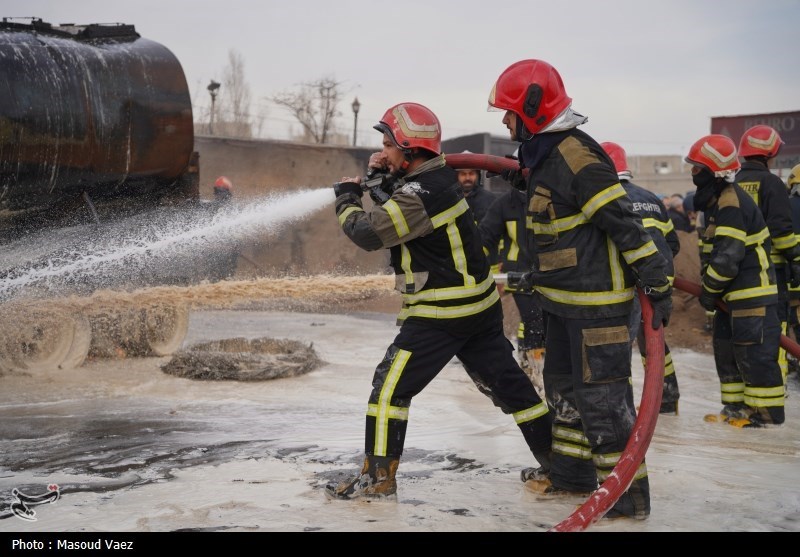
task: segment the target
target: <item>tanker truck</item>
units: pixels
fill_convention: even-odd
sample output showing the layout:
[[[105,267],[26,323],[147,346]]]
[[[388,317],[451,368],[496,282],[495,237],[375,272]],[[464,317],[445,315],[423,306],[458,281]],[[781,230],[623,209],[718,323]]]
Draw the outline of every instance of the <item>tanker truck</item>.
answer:
[[[3,18],[0,28],[0,312],[0,369],[45,370],[80,366],[90,353],[101,355],[124,349],[127,354],[167,356],[180,346],[188,328],[188,309],[180,304],[163,302],[149,307],[126,307],[122,303],[99,308],[78,304],[81,310],[63,309],[63,298],[87,297],[101,288],[127,290],[162,284],[184,284],[203,279],[202,261],[174,260],[170,266],[141,265],[133,258],[120,262],[112,273],[99,268],[75,274],[65,262],[124,235],[142,233],[143,222],[176,222],[203,217],[199,189],[199,159],[194,147],[192,106],[186,79],[179,61],[165,46],[140,36],[132,24],[51,24],[36,18]],[[43,280],[55,268],[61,269],[58,280]]]

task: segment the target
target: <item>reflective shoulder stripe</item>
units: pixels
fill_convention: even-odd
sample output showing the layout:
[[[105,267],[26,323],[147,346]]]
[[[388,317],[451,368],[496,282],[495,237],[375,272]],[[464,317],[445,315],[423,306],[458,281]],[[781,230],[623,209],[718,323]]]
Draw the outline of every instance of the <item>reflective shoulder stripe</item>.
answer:
[[[470,208],[465,199],[462,199],[451,207],[432,217],[431,218],[434,228],[438,228],[445,225],[454,220]]]
[[[383,206],[393,223],[399,239],[401,238],[410,232],[409,228],[401,209],[399,207],[395,201],[390,199]]]
[[[593,196],[580,210],[589,218],[593,216],[595,212],[608,203],[618,198],[627,195],[620,183],[616,183],[616,184],[605,189]]]

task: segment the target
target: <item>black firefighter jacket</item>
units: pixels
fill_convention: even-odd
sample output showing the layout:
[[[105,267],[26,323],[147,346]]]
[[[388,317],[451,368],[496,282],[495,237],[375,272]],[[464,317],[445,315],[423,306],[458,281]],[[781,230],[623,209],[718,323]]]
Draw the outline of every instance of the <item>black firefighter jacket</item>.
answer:
[[[544,310],[563,317],[586,319],[626,315],[631,313],[635,284],[663,293],[671,291],[666,269],[667,263],[643,225],[641,218],[633,209],[631,200],[620,183],[612,162],[595,140],[576,128],[567,131],[541,134],[522,144],[520,151],[523,165],[529,169],[528,182],[529,211],[532,218],[535,248],[534,284]]]
[[[620,182],[631,200],[633,208],[641,217],[645,229],[649,232],[659,251],[667,262],[667,274],[671,284],[674,279],[674,257],[680,252],[680,241],[675,230],[675,226],[665,207],[656,194],[637,185],[625,179]]]
[[[502,263],[502,272],[527,272],[531,270],[533,262],[530,252],[531,241],[528,230],[530,221],[527,211],[526,196],[524,192],[512,189],[498,198],[491,206],[480,222],[479,227],[485,251],[490,260],[496,260]],[[509,292],[516,291],[513,287],[506,286],[505,290]]]
[[[777,303],[777,289],[774,267],[769,258],[771,243],[770,235],[761,212],[749,194],[736,184],[729,184],[721,191],[717,200],[705,212],[706,227],[701,241],[703,245],[703,256],[701,263],[703,270],[702,287],[714,295],[723,299],[730,309],[753,308]]]
[[[800,246],[794,233],[791,208],[787,187],[780,178],[771,172],[765,164],[756,160],[750,160],[743,163],[741,169],[736,175],[736,183],[753,198],[763,215],[772,240],[772,248],[771,259],[776,266],[785,265],[786,261],[792,261],[800,257]]]
[[[470,329],[470,318],[481,319],[480,314],[500,301],[499,295],[484,252],[476,224],[458,183],[455,171],[444,165],[444,156],[438,156],[404,177],[404,181],[383,205],[376,205],[367,213],[363,208],[360,199],[351,194],[341,196],[335,201],[338,219],[343,231],[356,245],[368,251],[389,248],[396,279],[396,287],[403,295],[403,306],[397,320],[421,320],[456,332]]]

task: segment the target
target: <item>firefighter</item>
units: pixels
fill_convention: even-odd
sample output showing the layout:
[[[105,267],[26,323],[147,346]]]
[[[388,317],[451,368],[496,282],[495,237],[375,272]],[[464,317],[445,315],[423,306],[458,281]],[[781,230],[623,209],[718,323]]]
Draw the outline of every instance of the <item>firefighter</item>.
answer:
[[[736,172],[740,168],[735,145],[727,136],[712,134],[701,138],[692,145],[685,159],[692,167],[693,182],[696,187],[694,202],[696,210],[705,212],[705,222],[700,303],[706,310],[715,310],[713,329],[714,359],[721,386],[721,400],[724,406],[719,414],[709,414],[704,418],[708,421],[724,421],[737,427],[756,427],[766,424],[784,423],[784,384],[777,358],[781,329],[777,307],[779,298],[774,265],[770,259],[771,237],[763,215],[751,197],[737,182]],[[718,301],[725,301],[726,311],[717,308]]]
[[[440,120],[427,108],[417,103],[402,103],[389,108],[374,128],[383,134],[383,150],[370,156],[369,167],[390,173],[389,199],[367,211],[362,207],[360,177],[346,178],[334,185],[336,214],[343,231],[356,245],[368,251],[388,248],[403,304],[398,316],[401,328],[375,371],[366,417],[365,460],[360,473],[350,480],[326,487],[326,494],[333,499],[347,499],[396,497],[396,473],[403,450],[412,399],[456,356],[475,383],[504,412],[514,419],[537,462],[547,468],[551,442],[551,424],[549,410],[513,357],[513,347],[504,334],[502,307],[473,216],[458,186],[455,171],[446,166],[441,149]]]
[[[531,269],[533,260],[531,255],[527,227],[527,206],[525,194],[517,189],[511,189],[496,200],[490,207],[479,226],[483,241],[484,249],[491,261],[496,257],[501,263],[503,271],[513,273],[527,272]],[[505,287],[505,292],[512,294],[521,318],[517,332],[517,352],[520,365],[530,378],[540,396],[544,397],[543,369],[545,352],[545,325],[541,307],[531,291],[509,283]]]
[[[501,172],[513,186],[527,190],[528,210],[532,219],[535,260],[530,279],[547,320],[544,380],[548,405],[554,410],[551,470],[526,469],[521,475],[528,488],[548,496],[591,492],[611,474],[626,446],[636,417],[631,380],[631,347],[629,325],[636,285],[645,290],[653,307],[653,328],[667,324],[672,308],[671,290],[664,261],[619,181],[612,163],[596,140],[576,128],[588,119],[573,109],[558,71],[545,61],[529,59],[510,65],[498,78],[489,96],[489,107],[505,111],[503,119],[512,139],[521,142],[519,156],[520,169]],[[629,488],[604,516],[645,519],[650,513],[649,481],[643,460]]]
[[[675,231],[674,225],[664,205],[656,194],[637,185],[631,181],[632,177],[624,148],[615,142],[603,142],[601,145],[614,164],[621,184],[632,201],[634,210],[640,215],[645,229],[649,232],[659,251],[667,262],[667,274],[671,284],[674,280],[674,257],[680,252],[680,241]],[[679,387],[669,347],[665,339],[664,346],[664,376],[660,414],[671,415],[678,415]],[[641,308],[637,293],[635,299],[631,322],[632,337],[636,339],[643,365],[646,367],[646,342],[644,336],[644,329],[641,325]]]
[[[230,179],[225,176],[219,176],[215,181],[213,192],[214,201],[221,205],[227,203],[232,199],[233,193],[233,185]]]
[[[791,208],[793,225],[796,236],[800,236],[800,163],[792,168],[787,179],[787,184],[789,191],[789,200]],[[788,322],[792,329],[795,341],[800,341],[800,285],[796,286],[789,285],[789,315]],[[787,373],[798,373],[798,359],[792,356],[787,358],[788,362]]]
[[[766,125],[756,125],[745,131],[739,142],[738,154],[744,161],[736,177],[737,184],[753,198],[764,216],[772,241],[772,251],[769,255],[775,267],[779,299],[777,309],[781,325],[782,333],[786,334],[789,309],[789,286],[800,287],[800,246],[794,232],[791,209],[787,188],[781,179],[770,171],[769,165],[779,152],[783,143],[777,131]],[[785,349],[779,347],[778,360],[785,382],[788,369],[788,362]]]

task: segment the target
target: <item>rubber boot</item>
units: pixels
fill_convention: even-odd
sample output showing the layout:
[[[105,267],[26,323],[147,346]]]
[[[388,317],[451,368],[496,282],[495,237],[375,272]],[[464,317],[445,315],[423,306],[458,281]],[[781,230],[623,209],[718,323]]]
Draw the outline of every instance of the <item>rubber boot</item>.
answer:
[[[367,454],[361,471],[356,477],[342,482],[337,485],[330,484],[325,487],[326,496],[333,499],[351,500],[363,498],[368,499],[396,499],[396,492],[397,488],[395,476],[399,463],[399,458],[389,457],[380,457]]]

